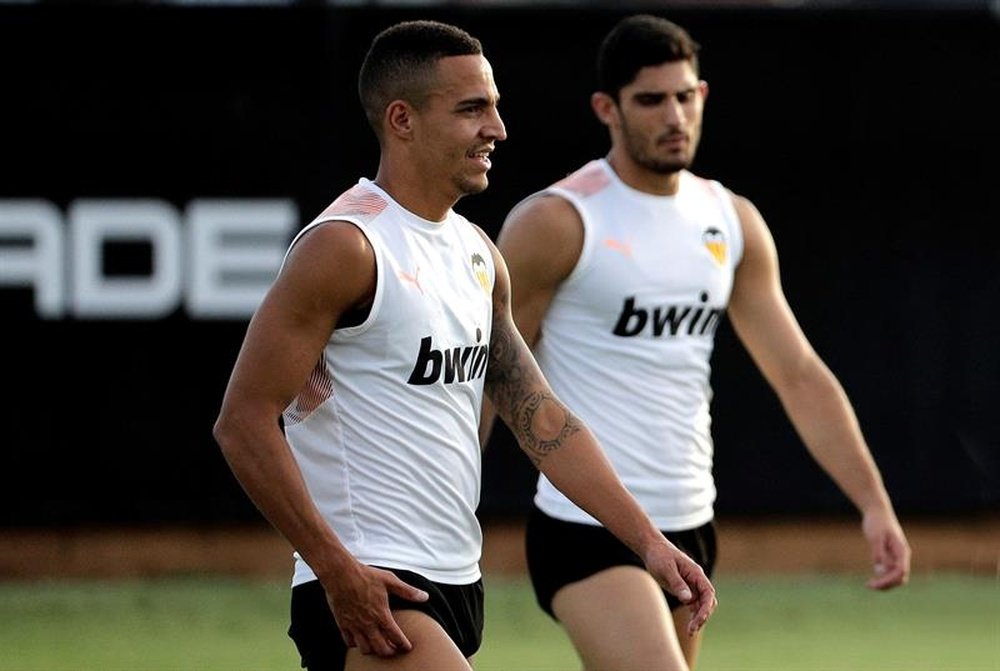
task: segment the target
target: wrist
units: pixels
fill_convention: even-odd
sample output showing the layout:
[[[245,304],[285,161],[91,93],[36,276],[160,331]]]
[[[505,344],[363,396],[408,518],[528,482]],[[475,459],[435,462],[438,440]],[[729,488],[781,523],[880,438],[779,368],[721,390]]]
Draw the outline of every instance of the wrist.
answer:
[[[336,545],[312,552],[308,557],[303,552],[303,558],[319,581],[325,585],[331,582],[341,581],[345,575],[356,571],[358,567],[358,561],[342,546]]]
[[[880,487],[863,501],[859,502],[858,509],[862,517],[881,516],[894,516],[894,511],[888,495],[883,488]]]
[[[648,558],[650,554],[658,551],[669,544],[664,535],[650,523],[649,528],[644,530],[639,536],[637,543],[637,552],[644,561]]]

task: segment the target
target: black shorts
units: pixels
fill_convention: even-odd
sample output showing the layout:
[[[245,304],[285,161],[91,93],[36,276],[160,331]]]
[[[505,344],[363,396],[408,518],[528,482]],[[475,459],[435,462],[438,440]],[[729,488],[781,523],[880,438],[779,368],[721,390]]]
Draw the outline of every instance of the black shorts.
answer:
[[[482,580],[466,585],[452,585],[432,582],[418,574],[406,570],[388,569],[408,584],[423,590],[430,594],[426,602],[413,602],[389,593],[389,605],[391,610],[416,610],[425,613],[438,622],[464,655],[470,658],[481,646],[484,621],[484,590]],[[311,671],[343,671],[345,664],[347,648],[328,604],[323,586],[316,580],[296,585],[292,590],[291,603],[291,623],[288,634],[295,643],[301,657],[301,666]]]
[[[645,568],[643,561],[604,527],[563,521],[552,518],[532,506],[526,530],[526,551],[528,568],[537,601],[541,608],[554,618],[552,599],[561,588],[612,567],[624,565]],[[667,539],[693,559],[711,577],[717,557],[716,536],[713,521],[697,528],[678,532],[663,532]],[[670,611],[683,605],[678,599],[664,590]]]

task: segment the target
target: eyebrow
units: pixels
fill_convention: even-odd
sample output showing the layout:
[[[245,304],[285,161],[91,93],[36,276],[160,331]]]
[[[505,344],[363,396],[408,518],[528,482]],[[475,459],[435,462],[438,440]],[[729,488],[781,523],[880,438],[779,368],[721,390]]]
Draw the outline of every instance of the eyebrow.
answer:
[[[697,90],[697,86],[673,91],[639,91],[632,94],[629,99],[643,105],[658,105],[667,100],[676,99],[685,104],[689,98],[693,97]],[[684,100],[681,100],[683,96]]]
[[[487,96],[479,96],[463,99],[457,102],[454,106],[457,108],[465,106],[482,106],[495,105],[500,101],[500,96],[498,95],[494,98]]]
[[[691,85],[689,86],[672,91],[666,91],[658,89],[650,90],[640,90],[633,93],[631,97],[665,97],[674,96],[685,93],[690,93],[696,91],[698,87],[697,85]]]

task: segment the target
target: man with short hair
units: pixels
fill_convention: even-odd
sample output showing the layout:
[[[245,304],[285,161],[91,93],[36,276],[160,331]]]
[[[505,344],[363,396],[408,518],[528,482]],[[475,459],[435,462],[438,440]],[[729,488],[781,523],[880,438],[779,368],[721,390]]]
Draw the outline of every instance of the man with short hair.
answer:
[[[779,397],[810,452],[862,514],[874,566],[870,587],[883,590],[906,582],[911,552],[843,389],[808,343],[782,293],[774,244],[764,220],[750,201],[688,171],[699,142],[707,84],[698,77],[698,46],[682,28],[660,17],[637,15],[622,19],[603,40],[598,59],[598,91],[592,95],[592,109],[610,132],[611,151],[513,208],[498,237],[498,247],[509,265],[516,323],[556,393],[593,429],[623,481],[670,540],[697,560],[710,577],[715,560],[713,449],[710,427],[710,361],[716,328],[727,311],[740,338]],[[543,472],[526,532],[528,563],[539,604],[565,628],[588,670],[676,670],[694,666],[701,637],[675,633],[680,603],[651,579],[634,553],[607,532],[594,517],[563,495]],[[482,426],[485,436],[490,425],[488,409]]]

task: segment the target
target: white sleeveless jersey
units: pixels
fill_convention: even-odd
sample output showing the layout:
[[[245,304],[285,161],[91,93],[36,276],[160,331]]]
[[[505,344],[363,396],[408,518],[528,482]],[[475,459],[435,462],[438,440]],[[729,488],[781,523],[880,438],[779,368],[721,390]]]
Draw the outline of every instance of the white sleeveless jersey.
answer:
[[[362,324],[336,329],[304,388],[284,412],[286,434],[311,495],[322,514],[351,553],[363,563],[413,571],[439,583],[466,584],[478,580],[482,535],[475,513],[480,498],[481,468],[478,428],[492,320],[493,257],[482,237],[464,217],[450,211],[444,222],[428,222],[407,211],[373,183],[364,179],[334,202],[292,242],[315,225],[334,220],[350,222],[362,231],[373,247],[377,268],[377,284],[370,312]],[[293,585],[316,578],[311,570],[297,555]]]
[[[535,355],[554,391],[595,433],[624,483],[662,530],[685,530],[712,520],[715,489],[712,474],[713,445],[710,433],[710,362],[715,332],[729,301],[735,267],[742,253],[742,233],[731,197],[722,186],[682,171],[677,195],[657,196],[634,190],[620,180],[606,160],[595,160],[542,193],[559,195],[573,204],[583,220],[584,244],[578,264],[558,290],[543,321]],[[535,500],[541,510],[558,519],[593,524],[598,521],[573,504],[542,475]]]

